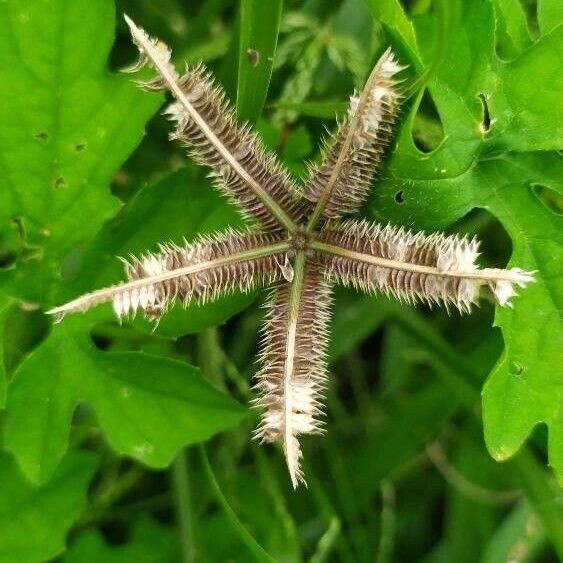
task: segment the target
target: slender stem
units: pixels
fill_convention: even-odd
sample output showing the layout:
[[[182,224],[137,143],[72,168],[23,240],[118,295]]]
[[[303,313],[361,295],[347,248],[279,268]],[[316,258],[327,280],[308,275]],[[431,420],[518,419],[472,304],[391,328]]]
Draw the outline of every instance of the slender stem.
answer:
[[[224,159],[232,168],[249,186],[277,220],[288,230],[294,230],[296,226],[292,220],[259,183],[248,173],[209,127],[205,120],[197,111],[190,102],[178,84],[177,77],[172,74],[169,64],[165,63],[157,54],[157,47],[153,45],[147,35],[134,24],[126,15],[125,19],[131,30],[132,35],[150,59],[166,83],[169,89],[186,110],[190,116]]]
[[[396,516],[395,497],[395,491],[392,481],[385,479],[381,484],[381,496],[382,500],[381,519],[381,528],[377,556],[377,563],[386,563],[392,560],[393,549],[395,540],[397,520]]]
[[[182,563],[193,563],[195,559],[192,508],[187,457],[188,453],[187,450],[181,450],[177,456],[171,467],[171,474],[173,486],[175,504],[181,543],[182,555]]]
[[[210,463],[204,446],[200,445],[199,450],[204,470],[214,493],[218,501],[222,507],[229,521],[241,539],[257,561],[261,563],[272,563],[274,560],[255,539],[241,522],[225,497],[217,480]]]
[[[509,270],[495,269],[486,268],[469,271],[455,271],[447,270],[443,271],[435,267],[397,261],[354,251],[334,245],[318,241],[312,241],[309,246],[315,250],[373,265],[391,269],[413,272],[444,277],[464,278],[468,278],[486,281],[507,281],[515,283],[525,283],[530,281],[531,274],[527,273],[521,273]]]
[[[222,359],[220,351],[219,336],[216,328],[211,328],[201,331],[197,336],[197,364],[200,368],[204,376],[215,384],[219,388],[224,391],[227,391],[222,371]]]
[[[462,494],[478,502],[499,505],[512,505],[523,493],[519,490],[506,490],[500,491],[486,488],[472,482],[453,466],[449,461],[438,440],[427,445],[425,449],[429,459],[450,485],[455,488]]]

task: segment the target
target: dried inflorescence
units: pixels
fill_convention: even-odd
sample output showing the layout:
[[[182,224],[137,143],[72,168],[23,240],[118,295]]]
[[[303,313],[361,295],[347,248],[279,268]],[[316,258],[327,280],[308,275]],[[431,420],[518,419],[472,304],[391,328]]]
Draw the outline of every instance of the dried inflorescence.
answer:
[[[368,79],[364,91],[367,95],[362,96],[355,94],[351,97],[347,117],[325,148],[321,164],[310,166],[308,185],[305,195],[308,200],[314,203],[330,192],[330,197],[321,213],[324,218],[335,218],[345,214],[357,212],[368,194],[372,180],[380,166],[385,152],[392,138],[393,128],[402,96],[395,75],[403,69],[396,61],[391,50],[387,50],[379,60]]]
[[[463,312],[470,312],[472,304],[477,302],[482,285],[488,287],[502,306],[508,302],[506,275],[510,276],[509,287],[516,283],[522,286],[533,279],[530,274],[516,268],[509,270],[480,269],[476,263],[479,244],[476,238],[470,239],[456,235],[414,233],[391,225],[384,226],[366,221],[350,219],[336,223],[328,222],[318,237],[320,247],[328,251],[319,254],[318,258],[325,266],[326,276],[333,281],[370,293],[384,293],[413,304],[418,300],[425,301],[430,305],[441,302],[446,306],[453,305]]]
[[[326,355],[331,304],[331,285],[325,280],[321,269],[315,264],[305,269],[299,285],[283,284],[272,292],[267,303],[267,313],[263,331],[263,339],[260,359],[262,366],[257,375],[256,389],[260,392],[260,397],[256,402],[265,412],[261,423],[254,435],[268,442],[278,441],[282,444],[294,487],[304,478],[299,464],[302,454],[298,438],[300,434],[321,432],[322,397],[327,381],[327,370]]]
[[[62,316],[66,313],[85,310],[102,302],[111,302],[118,317],[135,314],[139,309],[151,319],[158,319],[176,298],[186,305],[192,302],[204,303],[235,289],[246,291],[261,286],[274,285],[266,305],[267,311],[256,388],[260,396],[254,402],[265,412],[255,435],[263,441],[281,442],[293,485],[304,482],[299,435],[321,432],[322,396],[327,382],[326,357],[332,286],[334,282],[368,292],[382,292],[411,303],[420,300],[454,306],[465,312],[477,301],[482,287],[488,288],[499,305],[508,305],[516,284],[522,286],[532,280],[532,274],[516,268],[509,270],[478,268],[478,241],[453,235],[413,233],[389,225],[383,226],[363,220],[340,218],[358,210],[367,196],[372,180],[390,143],[402,96],[396,76],[402,69],[388,49],[377,62],[362,92],[351,97],[349,111],[325,151],[322,163],[311,167],[305,188],[301,189],[247,125],[237,125],[234,113],[206,70],[200,65],[180,76],[171,62],[171,52],[126,18],[142,58],[131,70],[137,70],[148,63],[158,71],[154,79],[140,84],[145,88],[170,91],[176,101],[165,111],[177,126],[172,137],[180,140],[200,163],[209,166],[217,185],[238,207],[243,215],[255,223],[253,230],[241,232],[231,230],[178,246],[171,243],[161,246],[159,251],[125,260],[126,282],[85,295],[49,312]]]

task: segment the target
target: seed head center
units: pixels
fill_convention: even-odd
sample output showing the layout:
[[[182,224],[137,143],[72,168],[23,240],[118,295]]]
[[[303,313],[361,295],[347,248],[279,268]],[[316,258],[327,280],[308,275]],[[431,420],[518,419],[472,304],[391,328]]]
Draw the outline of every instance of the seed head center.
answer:
[[[293,249],[297,252],[306,250],[312,237],[309,233],[306,232],[305,228],[300,228],[295,232],[290,235],[289,241]]]

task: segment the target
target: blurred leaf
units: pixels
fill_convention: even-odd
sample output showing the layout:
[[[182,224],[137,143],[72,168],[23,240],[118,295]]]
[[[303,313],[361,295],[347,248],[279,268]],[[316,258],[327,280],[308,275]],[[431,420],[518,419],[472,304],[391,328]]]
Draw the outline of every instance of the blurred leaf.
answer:
[[[131,537],[127,543],[118,545],[108,545],[99,531],[92,529],[87,530],[78,536],[64,557],[63,563],[177,563],[180,559],[180,545],[176,530],[161,524],[151,519],[143,517],[134,524]]]
[[[237,94],[237,115],[241,121],[255,122],[260,116],[266,97],[271,76],[278,36],[282,9],[282,0],[241,0],[240,7],[240,29]]]
[[[0,293],[0,410],[4,408],[6,397],[7,374],[6,371],[4,354],[5,342],[5,322],[11,307],[11,300],[6,296]]]
[[[147,251],[156,251],[159,243],[174,242],[182,245],[184,238],[189,241],[201,234],[216,232],[229,225],[241,228],[243,224],[236,211],[211,185],[210,180],[194,174],[192,169],[183,169],[166,177],[155,184],[144,187],[123,209],[117,217],[105,225],[95,238],[88,244],[80,256],[69,257],[63,270],[67,283],[62,285],[61,302],[74,297],[86,291],[113,284],[124,278],[123,267],[117,256],[138,255]],[[185,309],[179,303],[163,318],[155,332],[160,335],[175,336],[196,332],[222,323],[248,305],[254,298],[254,294],[244,295],[237,292],[230,296],[221,298],[202,306],[195,304]],[[146,332],[154,331],[154,325],[139,317],[133,323]],[[114,316],[108,306],[104,319],[113,320]]]
[[[279,101],[268,105],[268,107],[296,112],[304,116],[306,116],[329,119],[334,119],[336,114],[341,114],[346,110],[347,104],[344,102],[333,101],[321,102],[306,102],[296,103]]]
[[[501,561],[512,561],[517,555],[521,561],[533,560],[537,550],[545,541],[545,533],[535,513],[526,499],[522,499],[518,504],[514,506],[491,536],[488,543],[483,552],[480,563],[497,563]]]
[[[74,409],[80,401],[86,401],[92,406],[112,448],[118,453],[128,455],[152,467],[166,467],[180,448],[188,444],[205,440],[214,434],[238,423],[245,416],[246,410],[232,399],[217,390],[201,377],[197,368],[181,362],[134,352],[126,353],[103,352],[94,347],[88,337],[85,322],[81,317],[71,317],[53,328],[52,333],[43,345],[28,356],[17,370],[9,386],[5,427],[5,444],[16,456],[25,474],[35,482],[44,482],[51,476],[67,448],[69,429]]]
[[[230,505],[223,493],[210,464],[204,447],[200,446],[200,452],[201,458],[205,473],[215,496],[223,511],[229,524],[237,534],[246,547],[248,551],[256,561],[271,563],[273,559],[254,538],[243,525]]]
[[[382,324],[388,314],[386,309],[378,307],[377,301],[371,296],[360,296],[352,292],[340,291],[337,295],[332,316],[331,333],[329,348],[329,357],[331,363],[348,353],[359,345]]]
[[[526,491],[527,497],[542,523],[545,530],[552,542],[559,559],[563,559],[563,527],[561,523],[563,519],[563,489],[552,480],[550,475],[540,464],[529,449],[524,448],[509,464],[514,474],[519,478],[520,484]]]
[[[545,35],[550,32],[563,23],[563,11],[561,7],[561,2],[558,0],[538,0],[537,5],[537,13],[540,30],[542,35]]]
[[[439,383],[431,382],[414,395],[408,396],[384,407],[384,414],[379,422],[362,444],[355,449],[349,462],[353,469],[354,485],[361,498],[377,489],[384,478],[390,477],[422,451],[425,444],[434,438],[444,424],[462,404],[446,387]]]
[[[471,439],[472,435],[467,431],[455,438],[455,451],[451,463],[454,471],[461,476],[461,484],[450,481],[448,489],[446,530],[445,530],[449,560],[459,563],[473,563],[479,560],[479,556],[488,540],[494,531],[496,524],[495,488],[498,484],[492,476],[498,467],[494,465],[494,461],[479,454],[483,451],[482,441],[478,445]],[[478,487],[478,491],[483,494],[478,497],[472,495],[473,487]],[[488,502],[485,496],[489,488],[493,490]]]
[[[365,0],[371,10],[375,19],[379,21],[388,28],[394,38],[406,47],[416,68],[421,67],[419,50],[416,36],[413,24],[408,18],[399,0]]]
[[[563,158],[555,152],[546,152],[563,146],[562,107],[555,92],[562,89],[556,45],[563,33],[562,27],[543,38],[511,63],[500,62],[494,52],[494,21],[490,3],[465,3],[459,31],[454,37],[444,60],[428,84],[444,126],[445,140],[433,153],[421,154],[413,144],[410,129],[416,105],[401,133],[397,149],[393,155],[384,180],[378,185],[372,209],[380,218],[431,230],[448,226],[475,207],[487,208],[502,222],[513,242],[512,265],[537,272],[535,280],[514,303],[514,309],[498,308],[495,321],[503,330],[505,351],[484,388],[484,420],[487,445],[494,458],[506,459],[515,453],[537,422],[544,421],[549,425],[549,458],[556,471],[563,475],[563,439],[560,400],[563,388],[563,372],[560,368],[559,351],[563,346],[563,333],[558,312],[561,308],[561,265],[556,258],[561,252],[561,218],[546,207],[530,186],[537,184],[561,190],[563,173]],[[486,104],[488,119],[484,119],[482,103]],[[394,198],[399,190],[402,195],[401,204]],[[539,151],[520,154],[516,150]],[[546,96],[535,95],[539,88]]]
[[[80,515],[86,505],[88,485],[93,476],[97,463],[97,457],[90,453],[75,451],[66,456],[50,482],[41,487],[34,487],[26,481],[19,471],[14,461],[6,454],[0,454],[0,539],[0,563],[40,563],[51,559],[64,551],[66,534],[76,518]]]
[[[499,27],[507,35],[513,46],[513,53],[515,54],[525,49],[531,45],[531,40],[528,29],[525,13],[519,0],[494,0],[494,4],[497,17],[497,35],[499,32]]]
[[[3,171],[0,181],[0,238],[9,237],[16,226],[19,231],[19,247],[11,249],[17,256],[17,268],[0,272],[0,282],[10,294],[33,302],[50,303],[53,298],[53,286],[57,279],[61,258],[76,243],[92,235],[119,208],[119,203],[109,192],[109,184],[117,169],[142,139],[145,123],[157,107],[160,97],[140,92],[127,78],[109,75],[106,61],[114,33],[114,6],[111,0],[84,3],[55,0],[49,3],[14,0],[0,3],[0,66],[3,78],[0,85],[0,157]]]

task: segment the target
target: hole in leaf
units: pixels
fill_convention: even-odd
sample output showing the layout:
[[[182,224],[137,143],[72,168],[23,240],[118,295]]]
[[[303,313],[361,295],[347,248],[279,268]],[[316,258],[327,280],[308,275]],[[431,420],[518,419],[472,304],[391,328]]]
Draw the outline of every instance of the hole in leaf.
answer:
[[[540,36],[540,30],[537,7],[538,4],[537,0],[519,0],[522,7],[526,17],[528,28],[530,34],[533,39],[538,39]]]
[[[66,187],[67,185],[65,179],[62,177],[57,177],[53,182],[53,187],[56,189],[61,189]]]
[[[447,233],[457,233],[470,237],[477,236],[480,242],[480,255],[478,262],[483,266],[495,268],[504,268],[508,262],[512,253],[512,242],[510,237],[500,221],[486,209],[474,208],[449,228]]]
[[[33,134],[34,139],[44,144],[49,140],[49,134],[45,131],[40,131]]]
[[[404,201],[404,191],[402,190],[398,191],[397,191],[394,196],[394,199],[397,204],[402,204]]]
[[[414,120],[411,133],[414,144],[422,153],[429,153],[438,147],[444,138],[444,134],[441,120],[435,104],[431,96],[426,89],[423,95],[421,102]]]
[[[8,245],[3,239],[0,239],[0,269],[7,269],[13,265],[16,260],[16,254]]]
[[[487,96],[481,93],[477,95],[482,105],[482,119],[481,123],[479,127],[482,134],[484,134],[489,131],[491,124],[491,119],[488,106],[487,100]]]
[[[247,58],[249,62],[249,63],[252,67],[256,67],[259,63],[260,59],[260,53],[257,51],[253,49],[249,48],[248,50],[247,48]]]
[[[559,215],[563,215],[563,196],[554,190],[546,186],[540,185],[533,185],[531,188],[536,197],[551,211]]]
[[[115,546],[125,545],[130,538],[130,531],[124,522],[117,521],[109,521],[111,522],[106,522],[99,527],[105,539],[110,545]]]
[[[87,147],[87,143],[85,142],[76,142],[74,145],[74,149],[76,152],[80,152],[86,149]]]
[[[512,361],[514,362],[511,362],[509,370],[512,375],[520,376],[525,371],[525,367],[521,364],[518,362]]]
[[[10,376],[13,373],[22,360],[46,338],[51,324],[49,318],[40,311],[36,306],[25,304],[20,307],[15,307],[9,314],[6,320],[2,337],[4,349],[4,363],[6,371]]]

